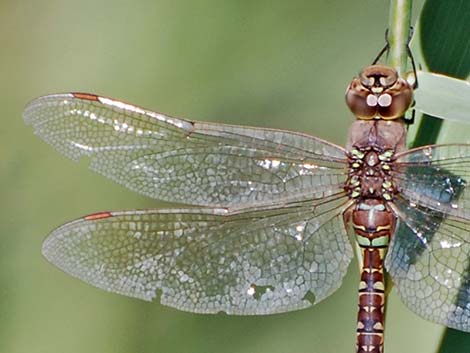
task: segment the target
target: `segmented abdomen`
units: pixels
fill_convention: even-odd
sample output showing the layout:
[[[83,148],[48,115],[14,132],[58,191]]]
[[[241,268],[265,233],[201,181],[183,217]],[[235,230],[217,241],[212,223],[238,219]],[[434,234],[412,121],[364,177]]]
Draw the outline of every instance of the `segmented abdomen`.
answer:
[[[385,287],[383,265],[390,237],[393,233],[395,226],[395,217],[387,208],[384,200],[372,199],[364,199],[345,213],[345,221],[352,226],[362,257],[359,290],[357,331],[357,353],[383,353],[384,331]]]

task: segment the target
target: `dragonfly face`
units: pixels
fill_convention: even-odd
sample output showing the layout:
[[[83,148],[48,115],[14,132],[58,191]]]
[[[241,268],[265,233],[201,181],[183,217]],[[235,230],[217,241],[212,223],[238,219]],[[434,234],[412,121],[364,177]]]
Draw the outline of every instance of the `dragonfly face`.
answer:
[[[378,119],[391,120],[401,118],[410,106],[413,100],[413,92],[409,83],[404,79],[400,78],[395,70],[389,67],[378,65],[373,65],[365,68],[358,77],[353,79],[346,92],[346,101],[349,107],[358,119],[370,120],[371,119]]]
[[[317,303],[339,288],[353,254],[345,224],[361,249],[363,269],[360,280],[357,352],[382,351],[384,292],[383,268],[388,270],[402,299],[413,311],[427,319],[461,330],[470,331],[470,195],[465,183],[470,177],[470,145],[461,144],[423,147],[406,151],[404,139],[406,132],[401,117],[412,101],[412,88],[391,69],[372,65],[350,84],[346,99],[359,119],[351,126],[346,149],[309,135],[287,131],[197,122],[171,117],[101,96],[79,93],[56,94],[37,98],[26,107],[24,119],[40,137],[71,159],[89,158],[91,169],[142,195],[195,206],[174,209],[104,212],[83,217],[55,229],[44,242],[43,253],[48,260],[66,272],[102,289],[146,300],[159,297],[162,303],[182,310],[204,313],[224,312],[243,315],[269,314],[305,308]]]

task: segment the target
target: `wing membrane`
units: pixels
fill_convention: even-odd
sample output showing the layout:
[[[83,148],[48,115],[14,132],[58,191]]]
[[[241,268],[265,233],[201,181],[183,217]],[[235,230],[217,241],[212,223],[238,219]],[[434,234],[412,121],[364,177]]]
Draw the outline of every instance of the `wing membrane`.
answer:
[[[151,301],[161,290],[161,302],[181,310],[205,313],[226,312],[230,314],[268,314],[304,308],[320,301],[338,288],[352,256],[352,249],[342,223],[341,211],[350,203],[344,194],[333,196],[320,202],[300,202],[257,209],[251,209],[229,212],[225,209],[201,208],[135,211],[94,214],[61,226],[50,234],[43,245],[43,252],[47,259],[66,272],[102,289]]]
[[[470,192],[466,186],[470,179],[470,144],[452,144],[450,145],[437,145],[421,147],[410,150],[398,155],[394,168],[394,180],[403,196],[413,203],[421,205],[439,212],[470,221]]]
[[[398,198],[394,204],[393,208],[399,220],[399,225],[390,246],[385,262],[386,268],[392,277],[402,301],[413,311],[424,318],[459,330],[470,332],[470,223],[466,220],[459,219],[454,217],[446,217],[441,213],[425,207],[412,205],[402,198]]]
[[[27,106],[24,113],[24,120],[33,126],[35,133],[59,151],[75,161],[85,155],[91,158],[90,168],[137,192],[158,199],[196,205],[219,206],[223,207],[277,202],[289,196],[321,198],[338,192],[347,177],[344,148],[307,135],[286,131],[195,122],[170,117],[111,99],[89,94],[58,94],[38,98]]]

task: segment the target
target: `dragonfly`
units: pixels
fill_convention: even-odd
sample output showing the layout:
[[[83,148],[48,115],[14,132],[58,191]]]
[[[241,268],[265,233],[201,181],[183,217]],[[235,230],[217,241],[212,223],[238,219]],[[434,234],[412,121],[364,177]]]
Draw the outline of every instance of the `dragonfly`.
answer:
[[[272,129],[199,122],[172,117],[117,100],[89,93],[52,94],[35,99],[25,107],[24,118],[38,136],[72,160],[89,157],[90,168],[129,189],[149,197],[188,205],[177,208],[98,212],[62,225],[50,233],[43,244],[42,251],[47,260],[69,274],[104,290],[149,301],[158,298],[162,304],[189,312],[246,315],[272,314],[307,308],[320,302],[338,289],[353,257],[353,245],[357,247],[360,267],[356,352],[383,352],[385,293],[384,269],[388,271],[402,301],[415,313],[428,320],[470,333],[470,195],[466,183],[470,176],[470,144],[429,145],[412,149],[406,149],[406,126],[404,115],[413,103],[413,87],[392,68],[382,65],[373,65],[365,68],[349,85],[346,95],[347,104],[357,119],[352,123],[345,148],[303,133]]]

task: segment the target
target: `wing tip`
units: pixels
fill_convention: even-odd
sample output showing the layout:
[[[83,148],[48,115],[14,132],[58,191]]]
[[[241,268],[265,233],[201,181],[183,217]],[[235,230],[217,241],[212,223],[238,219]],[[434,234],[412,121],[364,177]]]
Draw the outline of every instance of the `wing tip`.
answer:
[[[57,93],[40,96],[33,99],[28,102],[25,106],[22,114],[24,122],[28,124],[32,125],[37,121],[38,111],[44,107],[44,102],[54,100],[60,100],[69,99],[74,97],[74,93],[66,92],[68,93]]]

